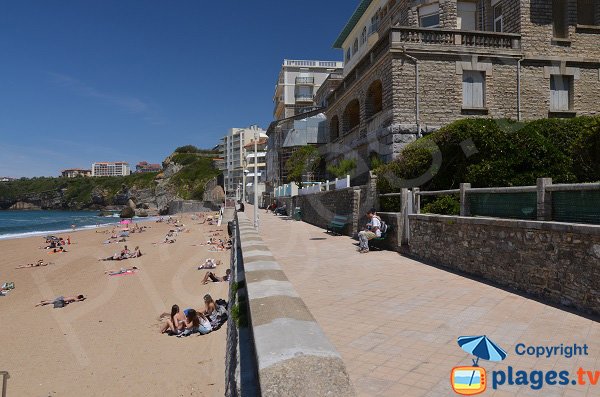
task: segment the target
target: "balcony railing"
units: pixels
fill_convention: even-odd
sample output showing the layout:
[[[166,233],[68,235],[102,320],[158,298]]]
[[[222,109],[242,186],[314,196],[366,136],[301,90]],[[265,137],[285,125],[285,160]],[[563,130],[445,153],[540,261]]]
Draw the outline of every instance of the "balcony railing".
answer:
[[[297,93],[296,95],[295,93],[295,98],[296,102],[312,102],[314,99],[314,95],[310,94]]]
[[[295,84],[298,85],[313,85],[314,83],[314,77],[296,77],[295,80]]]
[[[284,66],[312,67],[338,68],[343,68],[343,62],[333,61],[327,61],[305,60],[284,60]]]
[[[401,27],[392,27],[392,44],[401,43],[424,45],[461,46],[465,47],[495,49],[499,49],[520,50],[520,35],[504,33],[477,31],[443,30],[444,29]]]

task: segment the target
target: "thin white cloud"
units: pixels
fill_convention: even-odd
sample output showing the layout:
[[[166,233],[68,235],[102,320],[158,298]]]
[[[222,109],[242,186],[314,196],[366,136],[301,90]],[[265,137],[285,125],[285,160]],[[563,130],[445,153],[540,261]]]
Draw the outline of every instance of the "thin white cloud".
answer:
[[[164,124],[164,121],[156,107],[138,98],[114,94],[101,91],[85,83],[70,76],[53,72],[47,72],[55,84],[66,88],[81,96],[98,99],[103,101],[129,113],[142,115],[144,120],[152,124]]]

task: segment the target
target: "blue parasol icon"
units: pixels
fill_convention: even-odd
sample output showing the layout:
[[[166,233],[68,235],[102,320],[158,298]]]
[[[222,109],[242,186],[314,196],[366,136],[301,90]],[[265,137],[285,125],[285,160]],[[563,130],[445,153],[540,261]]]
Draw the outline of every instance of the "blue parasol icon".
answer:
[[[464,351],[477,357],[473,362],[473,366],[477,367],[479,359],[482,359],[490,361],[502,361],[507,357],[507,353],[501,348],[484,335],[482,336],[462,336],[458,338],[458,344]],[[471,385],[475,371],[473,371],[469,385]]]

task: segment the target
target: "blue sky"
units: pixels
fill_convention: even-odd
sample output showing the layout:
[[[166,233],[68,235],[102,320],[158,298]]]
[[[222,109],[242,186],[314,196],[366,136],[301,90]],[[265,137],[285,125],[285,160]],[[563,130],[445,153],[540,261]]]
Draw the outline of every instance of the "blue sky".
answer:
[[[235,1],[178,0],[174,1],[137,0],[38,0],[4,2],[0,14],[0,135],[0,176],[55,176],[64,168],[89,167],[92,161],[161,162],[177,145],[192,144],[202,147],[213,147],[228,128],[258,124],[265,129],[272,118],[274,84],[283,59],[310,59],[341,60],[342,53],[330,47],[357,5],[357,1],[275,1],[271,0]]]

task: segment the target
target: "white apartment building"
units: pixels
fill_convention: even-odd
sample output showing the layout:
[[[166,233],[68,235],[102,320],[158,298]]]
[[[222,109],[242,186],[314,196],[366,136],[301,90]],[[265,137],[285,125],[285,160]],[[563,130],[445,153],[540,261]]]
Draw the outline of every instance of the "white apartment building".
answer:
[[[101,176],[125,176],[131,173],[129,164],[126,162],[96,162],[92,164],[92,177]]]
[[[259,199],[259,206],[262,206],[261,198],[263,193],[265,192],[266,170],[267,166],[266,164],[267,146],[268,138],[264,137],[258,140],[255,149],[254,140],[252,141],[244,147],[246,160],[244,174],[245,177],[243,193],[245,194],[244,200],[253,205],[254,191],[255,188],[254,183],[255,169],[256,171],[257,181],[256,188]]]
[[[321,85],[330,74],[341,74],[344,66],[343,62],[333,61],[301,60],[287,60],[286,58],[283,62],[278,78],[273,99],[275,105],[273,113],[274,120],[280,120],[301,113],[303,109],[312,109],[315,105],[314,98],[315,94]]]
[[[245,162],[246,162],[244,146],[248,145],[254,139],[266,139],[266,132],[256,125],[252,125],[246,128],[231,128],[226,136],[224,136],[218,146],[223,161],[220,168],[223,172],[224,176],[224,188],[227,195],[230,196],[235,193],[239,198],[243,189]]]

